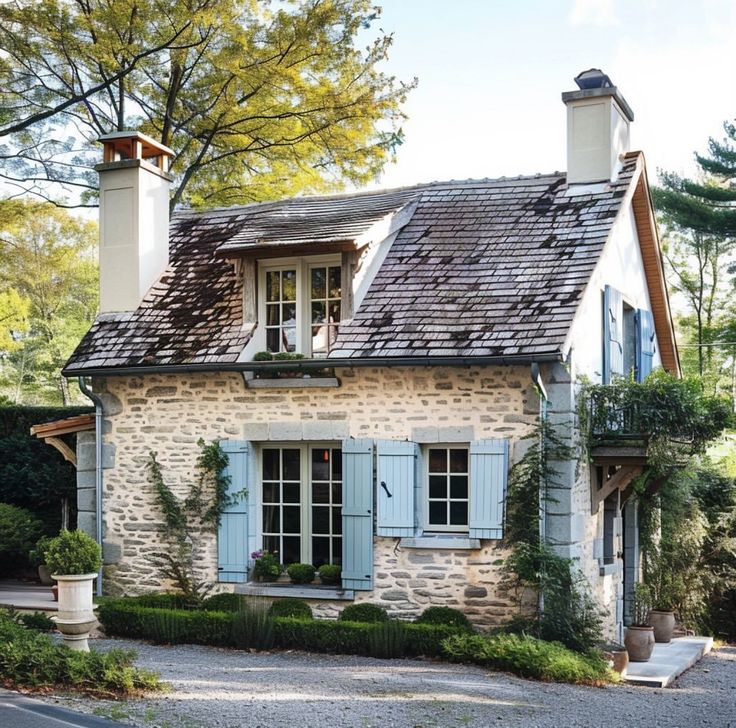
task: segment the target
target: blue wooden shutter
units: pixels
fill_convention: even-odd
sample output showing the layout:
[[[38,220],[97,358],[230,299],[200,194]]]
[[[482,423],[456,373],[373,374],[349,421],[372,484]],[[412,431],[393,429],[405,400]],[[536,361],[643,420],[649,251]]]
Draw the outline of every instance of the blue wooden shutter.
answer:
[[[643,309],[639,309],[636,314],[637,346],[637,381],[642,382],[652,370],[654,356],[656,349],[656,335],[652,313]]]
[[[342,507],[343,539],[342,585],[344,589],[369,590],[373,589],[373,441],[364,439],[346,439],[342,446],[343,470],[343,503]]]
[[[222,515],[218,533],[218,570],[220,582],[246,582],[247,577],[249,553],[248,536],[248,498],[242,495],[243,490],[252,491],[254,485],[248,478],[252,448],[248,441],[225,440],[220,442],[220,446],[228,456],[229,462],[225,473],[231,478],[228,490],[229,495],[239,494],[234,503],[229,506]]]
[[[623,375],[624,371],[623,342],[623,302],[622,293],[607,285],[604,291],[604,319],[603,323],[604,329],[603,354],[603,384],[610,384],[615,375]]]
[[[481,539],[500,539],[503,535],[504,510],[508,473],[508,440],[501,439],[497,440],[484,440],[472,442],[470,446],[470,496],[469,537]]]
[[[383,440],[377,442],[377,461],[378,481],[376,490],[377,496],[377,535],[393,537],[413,536],[415,532],[415,493],[417,482],[418,447],[416,443],[403,441]]]

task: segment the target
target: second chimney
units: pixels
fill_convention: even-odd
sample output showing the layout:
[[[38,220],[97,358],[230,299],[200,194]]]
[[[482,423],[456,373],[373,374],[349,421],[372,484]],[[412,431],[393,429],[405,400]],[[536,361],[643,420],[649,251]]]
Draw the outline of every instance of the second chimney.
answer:
[[[163,272],[169,261],[169,192],[171,178],[168,173],[168,163],[174,151],[139,132],[126,131],[109,134],[99,138],[104,151],[103,163],[96,166],[100,179],[100,241],[99,258],[100,280],[100,313],[132,311],[136,309],[149,289]]]
[[[629,126],[634,118],[633,112],[626,101],[607,75],[598,69],[591,69],[581,73],[574,79],[580,90],[562,93],[562,99],[567,107],[567,184],[587,184],[616,181],[621,165],[621,155],[629,150]]]

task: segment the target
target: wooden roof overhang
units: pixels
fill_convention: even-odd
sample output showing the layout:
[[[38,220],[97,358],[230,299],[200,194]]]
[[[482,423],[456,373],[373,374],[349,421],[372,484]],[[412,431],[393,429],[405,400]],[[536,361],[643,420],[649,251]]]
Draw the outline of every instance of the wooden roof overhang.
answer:
[[[75,416],[47,423],[34,425],[30,429],[30,434],[57,449],[65,459],[76,467],[77,462],[75,453],[72,449],[61,437],[65,435],[72,434],[83,431],[93,430],[95,425],[93,413]]]
[[[294,257],[299,256],[351,252],[358,250],[359,246],[356,240],[337,240],[328,242],[316,243],[311,242],[301,243],[265,243],[258,245],[250,245],[237,249],[223,249],[215,251],[215,256],[229,260],[248,259],[260,259]]]

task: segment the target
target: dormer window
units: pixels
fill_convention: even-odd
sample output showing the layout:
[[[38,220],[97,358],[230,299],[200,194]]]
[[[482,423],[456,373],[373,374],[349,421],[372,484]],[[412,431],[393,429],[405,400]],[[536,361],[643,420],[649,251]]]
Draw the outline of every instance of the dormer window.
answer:
[[[327,357],[335,341],[342,313],[341,260],[333,255],[312,258],[282,259],[275,261],[260,261],[259,266],[259,318],[265,330],[265,349],[273,353],[287,352],[303,354],[310,357]]]

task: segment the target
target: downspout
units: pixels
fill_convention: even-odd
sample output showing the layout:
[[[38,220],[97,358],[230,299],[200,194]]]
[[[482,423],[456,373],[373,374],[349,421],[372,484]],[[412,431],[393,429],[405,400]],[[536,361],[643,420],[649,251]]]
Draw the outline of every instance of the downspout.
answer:
[[[83,377],[79,376],[78,381],[80,391],[94,403],[95,407],[95,512],[96,540],[102,550],[103,546],[102,503],[103,491],[103,476],[102,457],[103,449],[102,445],[103,423],[103,403],[101,397],[90,390]],[[96,596],[102,596],[102,582],[103,574],[101,566],[97,576],[96,589]]]
[[[541,378],[539,362],[531,362],[531,377],[539,395],[539,417],[541,426],[539,454],[540,460],[540,473],[544,473],[545,445],[545,435],[544,426],[547,421],[548,399],[547,391]],[[542,474],[540,478],[538,497],[539,531],[540,542],[543,546],[546,542],[546,485]],[[540,614],[544,614],[544,594],[541,588],[538,595],[538,606]]]

